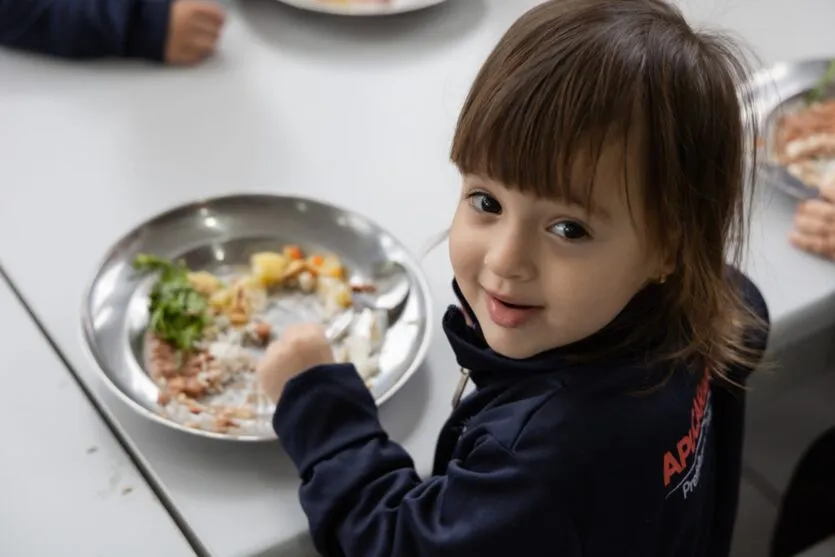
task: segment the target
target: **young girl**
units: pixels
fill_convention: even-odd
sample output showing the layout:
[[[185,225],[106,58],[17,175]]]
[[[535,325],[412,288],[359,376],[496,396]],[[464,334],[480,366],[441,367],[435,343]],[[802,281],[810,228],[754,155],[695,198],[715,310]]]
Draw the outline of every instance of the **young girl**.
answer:
[[[754,285],[725,265],[744,230],[744,192],[749,142],[736,90],[744,70],[723,40],[693,31],[676,10],[659,0],[553,0],[534,8],[513,25],[486,61],[461,111],[451,155],[463,176],[460,200],[448,238],[460,306],[448,309],[442,324],[461,367],[468,371],[477,389],[459,403],[440,435],[432,478],[418,478],[409,455],[381,429],[374,402],[351,364],[337,365],[319,325],[299,325],[271,346],[258,372],[264,389],[278,404],[273,426],[302,476],[301,500],[316,547],[323,555],[372,556],[727,556],[740,476],[742,394],[729,392],[756,364],[765,347],[767,311]]]

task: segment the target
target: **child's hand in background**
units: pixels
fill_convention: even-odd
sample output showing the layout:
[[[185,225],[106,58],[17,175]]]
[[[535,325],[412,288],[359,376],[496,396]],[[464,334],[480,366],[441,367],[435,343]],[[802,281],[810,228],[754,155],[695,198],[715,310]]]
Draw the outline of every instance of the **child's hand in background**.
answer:
[[[224,9],[215,2],[207,0],[175,0],[171,6],[168,32],[165,49],[165,61],[170,64],[181,65],[189,65],[198,63],[212,54],[214,50],[226,17]]]
[[[835,260],[835,185],[821,188],[821,200],[813,200],[802,203],[797,209],[795,219],[795,228],[791,236],[791,241],[795,246],[807,251]]]
[[[320,365],[334,363],[334,357],[332,349],[326,337],[322,326],[315,324],[300,324],[287,327],[282,333],[280,339],[270,344],[265,355],[258,364],[256,371],[262,389],[272,402],[277,402],[280,398],[285,385],[289,380],[313,367]]]

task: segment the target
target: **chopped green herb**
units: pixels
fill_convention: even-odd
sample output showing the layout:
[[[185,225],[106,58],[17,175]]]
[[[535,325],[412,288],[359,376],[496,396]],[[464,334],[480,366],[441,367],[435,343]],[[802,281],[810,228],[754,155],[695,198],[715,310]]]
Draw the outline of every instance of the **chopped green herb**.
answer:
[[[160,339],[173,345],[177,350],[189,352],[202,337],[204,330],[210,322],[207,300],[191,286],[188,280],[188,268],[182,263],[176,263],[150,254],[138,254],[133,262],[133,268],[145,272],[159,272],[159,278],[151,290],[149,307],[150,317],[150,328]]]
[[[817,85],[817,86],[808,93],[806,100],[808,104],[822,100],[826,94],[829,87],[835,80],[835,59],[829,63],[826,71]]]

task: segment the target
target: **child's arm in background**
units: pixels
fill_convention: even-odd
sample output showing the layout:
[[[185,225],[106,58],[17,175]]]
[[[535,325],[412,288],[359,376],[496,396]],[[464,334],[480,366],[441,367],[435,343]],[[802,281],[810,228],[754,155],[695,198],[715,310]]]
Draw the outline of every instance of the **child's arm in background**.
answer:
[[[0,0],[0,41],[3,45],[68,58],[87,58],[111,56],[139,57],[159,60],[163,59],[165,42],[172,0]]]
[[[170,0],[0,0],[0,45],[68,58],[127,57],[148,59],[183,64],[197,62],[211,53],[223,24],[224,12],[216,3],[197,0],[182,0],[174,3]]]
[[[835,261],[835,182],[820,187],[820,199],[806,201],[798,205],[795,216],[795,226],[790,237],[791,241],[796,247]]]

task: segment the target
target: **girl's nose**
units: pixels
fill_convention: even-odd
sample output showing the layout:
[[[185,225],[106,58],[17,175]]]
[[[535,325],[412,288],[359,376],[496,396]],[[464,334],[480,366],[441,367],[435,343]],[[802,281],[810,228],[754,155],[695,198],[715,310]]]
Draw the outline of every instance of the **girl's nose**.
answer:
[[[531,239],[521,230],[511,227],[501,227],[490,241],[484,264],[488,269],[499,278],[506,280],[519,281],[529,281],[536,277],[537,269],[534,263],[535,240]]]

